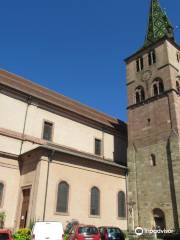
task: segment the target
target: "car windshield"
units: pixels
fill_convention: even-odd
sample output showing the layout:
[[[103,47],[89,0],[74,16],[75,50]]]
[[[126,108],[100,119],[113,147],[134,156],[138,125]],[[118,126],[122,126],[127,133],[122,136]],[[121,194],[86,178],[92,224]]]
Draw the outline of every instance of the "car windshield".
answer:
[[[8,240],[9,239],[9,235],[6,233],[0,233],[0,240]]]
[[[79,227],[78,232],[80,234],[87,235],[91,235],[98,234],[98,229],[95,227]]]
[[[121,233],[120,229],[118,228],[107,228],[108,233],[111,234],[116,234],[119,233],[117,234]]]

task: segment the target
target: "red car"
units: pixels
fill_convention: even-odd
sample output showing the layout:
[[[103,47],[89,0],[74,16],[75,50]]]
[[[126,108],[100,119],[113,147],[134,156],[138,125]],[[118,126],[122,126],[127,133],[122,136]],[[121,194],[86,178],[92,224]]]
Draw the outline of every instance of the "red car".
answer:
[[[12,232],[10,230],[6,229],[0,229],[0,240],[13,240],[12,236]]]
[[[98,230],[95,226],[91,225],[77,225],[79,226],[74,226],[71,230],[69,234],[68,240],[100,240],[100,234]]]

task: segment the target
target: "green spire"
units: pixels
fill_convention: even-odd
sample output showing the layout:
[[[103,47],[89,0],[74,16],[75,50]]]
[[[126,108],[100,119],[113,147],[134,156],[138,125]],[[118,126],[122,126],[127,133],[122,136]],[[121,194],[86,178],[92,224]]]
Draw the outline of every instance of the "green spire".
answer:
[[[146,46],[157,41],[165,36],[169,38],[174,39],[174,35],[173,28],[165,12],[161,8],[158,0],[151,0],[151,4],[149,18],[148,29],[146,37],[145,44],[144,45]]]

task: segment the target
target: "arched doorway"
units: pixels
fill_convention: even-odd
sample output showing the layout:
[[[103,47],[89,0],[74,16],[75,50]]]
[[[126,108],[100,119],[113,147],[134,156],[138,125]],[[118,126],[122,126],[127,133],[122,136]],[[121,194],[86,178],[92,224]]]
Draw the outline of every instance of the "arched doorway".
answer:
[[[156,230],[157,229],[166,229],[166,225],[165,216],[164,212],[160,209],[157,208],[153,210],[153,216]]]

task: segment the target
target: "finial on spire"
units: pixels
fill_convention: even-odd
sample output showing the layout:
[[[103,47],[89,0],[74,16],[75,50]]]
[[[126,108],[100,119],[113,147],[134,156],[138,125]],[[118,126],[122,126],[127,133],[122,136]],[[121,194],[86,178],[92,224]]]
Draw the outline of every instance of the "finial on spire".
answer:
[[[165,37],[172,39],[174,39],[174,33],[173,28],[166,14],[162,9],[160,6],[159,0],[151,0],[151,4],[149,16],[148,29],[144,45],[146,46],[156,42],[157,41],[162,38]]]

